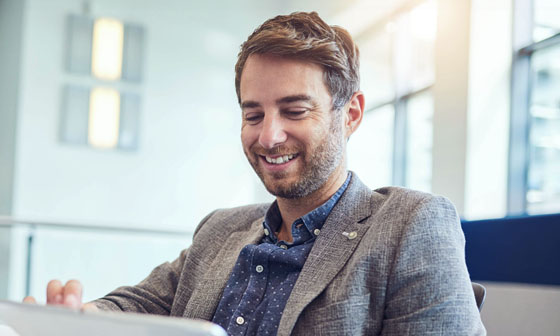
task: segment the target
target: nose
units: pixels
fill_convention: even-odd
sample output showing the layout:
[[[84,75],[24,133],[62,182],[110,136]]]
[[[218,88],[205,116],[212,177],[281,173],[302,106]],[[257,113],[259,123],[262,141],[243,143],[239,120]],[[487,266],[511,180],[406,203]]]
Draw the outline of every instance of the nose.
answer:
[[[283,143],[287,140],[287,134],[286,134],[282,120],[277,116],[273,114],[267,114],[264,118],[261,131],[259,135],[259,143],[263,148],[267,149],[271,149]]]

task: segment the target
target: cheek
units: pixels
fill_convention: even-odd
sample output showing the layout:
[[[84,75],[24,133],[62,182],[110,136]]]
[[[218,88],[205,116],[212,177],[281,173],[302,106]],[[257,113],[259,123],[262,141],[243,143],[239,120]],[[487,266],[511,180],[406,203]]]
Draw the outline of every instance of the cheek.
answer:
[[[248,149],[256,140],[258,138],[258,134],[253,130],[249,127],[243,127],[241,131],[241,139],[242,145],[243,147]]]
[[[313,147],[320,143],[324,141],[327,137],[332,136],[331,132],[332,130],[327,127],[323,125],[316,125],[315,127],[311,127],[304,130],[298,134],[298,138],[300,142],[304,143],[308,146]]]

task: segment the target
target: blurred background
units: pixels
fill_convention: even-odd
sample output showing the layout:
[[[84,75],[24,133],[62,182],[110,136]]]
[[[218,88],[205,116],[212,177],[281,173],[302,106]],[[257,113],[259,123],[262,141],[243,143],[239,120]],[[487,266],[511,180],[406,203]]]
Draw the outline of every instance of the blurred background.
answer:
[[[346,27],[361,49],[361,85],[368,106],[362,125],[349,142],[349,167],[372,189],[393,184],[443,195],[453,200],[465,225],[495,218],[525,218],[522,237],[535,237],[525,241],[507,240],[507,229],[496,238],[514,250],[520,242],[529,246],[523,260],[511,259],[513,265],[538,259],[550,266],[536,280],[518,281],[503,275],[498,277],[470,274],[488,287],[488,298],[481,315],[491,335],[558,335],[560,302],[559,251],[541,246],[542,254],[530,259],[541,239],[560,246],[560,0],[293,0],[285,1],[73,0],[0,0],[0,299],[19,300],[29,293],[44,301],[44,287],[51,278],[83,280],[89,301],[120,285],[133,284],[143,279],[154,266],[174,258],[189,244],[198,221],[214,209],[272,200],[244,158],[239,138],[241,116],[234,90],[234,66],[240,45],[257,26],[274,15],[316,10],[328,23]],[[492,256],[484,249],[477,260],[471,261],[467,234],[467,261],[471,270]],[[549,232],[531,224],[532,218],[545,219]],[[493,269],[501,263],[495,260],[485,267]]]

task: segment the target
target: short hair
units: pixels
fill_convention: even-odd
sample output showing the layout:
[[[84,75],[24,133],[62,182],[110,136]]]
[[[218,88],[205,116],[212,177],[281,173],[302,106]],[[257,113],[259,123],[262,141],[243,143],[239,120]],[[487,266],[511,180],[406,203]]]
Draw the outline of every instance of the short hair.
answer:
[[[235,84],[238,100],[241,104],[240,89],[240,82],[243,69],[249,56],[255,54],[263,54],[290,58],[310,62],[321,66],[324,70],[324,79],[332,99],[332,108],[336,111],[349,102],[353,94],[359,90],[359,50],[349,33],[342,27],[329,25],[322,20],[316,12],[296,12],[289,15],[280,15],[266,21],[254,31],[242,45],[235,68]]]

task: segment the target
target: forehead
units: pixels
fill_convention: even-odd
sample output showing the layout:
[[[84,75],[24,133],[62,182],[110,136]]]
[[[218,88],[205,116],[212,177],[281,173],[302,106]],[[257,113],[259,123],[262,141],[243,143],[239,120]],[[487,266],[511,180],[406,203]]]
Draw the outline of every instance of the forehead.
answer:
[[[241,101],[252,100],[261,101],[269,99],[277,99],[285,96],[306,94],[317,99],[331,98],[324,80],[324,71],[322,67],[316,64],[295,59],[278,57],[279,56],[263,55],[254,54],[249,57],[246,62],[241,76],[240,85],[240,91]]]

